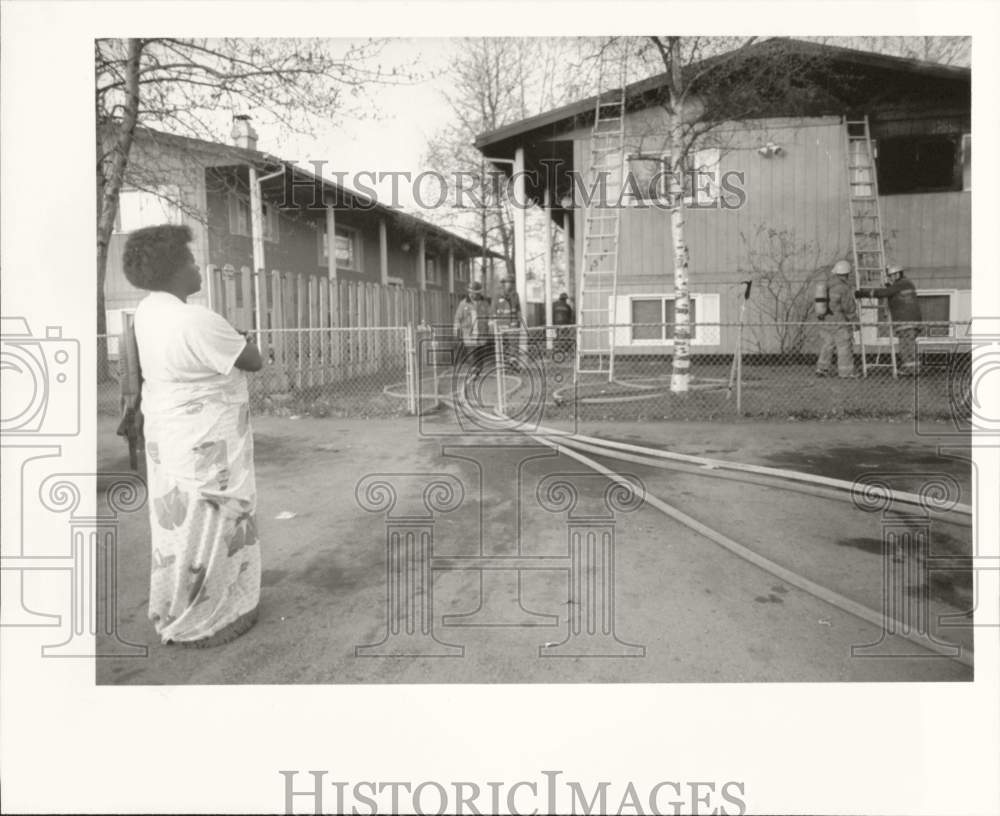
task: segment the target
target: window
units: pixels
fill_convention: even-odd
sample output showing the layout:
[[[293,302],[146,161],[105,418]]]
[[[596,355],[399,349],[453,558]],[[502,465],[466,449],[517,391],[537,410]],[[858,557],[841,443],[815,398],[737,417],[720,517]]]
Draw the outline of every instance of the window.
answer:
[[[252,227],[250,203],[248,199],[231,191],[228,198],[229,212],[229,230],[231,235],[237,235],[252,237]],[[279,229],[278,225],[279,215],[277,206],[263,202],[262,209],[263,240],[276,244],[279,240]]]
[[[144,227],[165,224],[181,224],[183,220],[179,204],[180,194],[178,185],[161,185],[151,191],[141,190],[121,190],[119,197],[118,212],[116,218],[116,231],[126,233]]]
[[[662,340],[664,329],[662,325],[664,321],[664,302],[662,298],[654,299],[634,299],[631,304],[632,312],[632,340]]]
[[[339,226],[335,226],[336,268],[351,271],[360,271],[361,267],[360,260],[360,244],[358,232],[351,228]],[[318,234],[319,242],[319,265],[327,266],[328,250],[326,227],[324,224]]]
[[[674,314],[674,295],[649,294],[618,296],[615,313],[615,343],[617,347],[660,345],[672,345]],[[692,345],[716,345],[720,344],[719,319],[719,295],[712,293],[691,293],[690,319],[693,327]]]
[[[918,302],[920,306],[922,319],[926,321],[947,322],[951,320],[951,297],[947,294],[927,294],[918,296]],[[949,326],[929,326],[924,333],[928,336],[950,336]]]
[[[470,262],[469,259],[458,259],[455,263],[455,281],[469,281]]]
[[[965,191],[971,190],[971,179],[972,175],[971,168],[971,134],[966,133],[962,135],[961,148],[962,176],[962,189]]]
[[[958,294],[957,290],[932,290],[918,293],[917,297],[921,312],[922,321],[944,323],[955,322],[961,319],[953,307],[954,296]],[[889,317],[886,300],[880,300],[878,307],[878,328],[877,332],[880,339],[889,337]],[[946,325],[925,326],[921,336],[930,337],[946,337],[952,334],[951,327]]]
[[[439,274],[438,259],[432,255],[425,255],[425,279],[427,283],[434,283],[436,284],[440,282]]]
[[[641,299],[637,298],[632,300],[632,340],[660,340],[669,339],[672,335],[672,325],[676,319],[674,312],[674,298]],[[690,321],[692,325],[697,325],[697,298],[692,296],[690,300]]]
[[[279,211],[277,206],[266,203],[262,203],[263,240],[277,244],[279,240]]]
[[[920,136],[882,139],[878,141],[877,162],[877,175],[880,194],[891,194],[963,190],[964,166],[962,152],[963,139],[956,136]]]
[[[622,197],[636,204],[646,201],[660,201],[666,203],[683,189],[684,203],[689,206],[696,204],[700,206],[712,205],[719,198],[719,174],[720,152],[716,147],[689,152],[684,158],[679,175],[671,172],[670,154],[656,155],[631,154],[627,161],[627,174]]]
[[[628,176],[625,184],[624,195],[636,202],[654,200],[667,193],[662,178],[657,179],[657,175],[663,172],[665,159],[661,157],[638,155],[630,155],[627,159],[627,168]]]
[[[228,198],[229,208],[229,230],[231,235],[251,236],[251,218],[249,200],[238,196],[234,193],[230,193]]]

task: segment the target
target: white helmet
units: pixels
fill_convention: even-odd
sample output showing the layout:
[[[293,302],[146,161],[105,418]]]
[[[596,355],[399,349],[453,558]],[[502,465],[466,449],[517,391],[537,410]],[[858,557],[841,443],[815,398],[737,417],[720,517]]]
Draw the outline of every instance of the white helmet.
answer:
[[[835,263],[832,269],[832,273],[835,275],[839,275],[846,276],[850,274],[851,270],[851,266],[849,262],[845,260],[840,260]]]
[[[888,267],[887,272],[886,271],[887,276],[896,276],[900,274],[904,271],[904,267],[897,265],[893,265]]]

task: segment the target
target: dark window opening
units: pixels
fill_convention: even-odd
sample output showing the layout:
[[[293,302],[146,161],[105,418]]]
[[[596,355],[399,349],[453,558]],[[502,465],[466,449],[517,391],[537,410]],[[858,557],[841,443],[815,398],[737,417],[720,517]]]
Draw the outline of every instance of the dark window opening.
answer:
[[[961,147],[962,177],[962,190],[971,190],[971,134],[963,134],[962,138]]]
[[[961,155],[958,137],[925,136],[899,138],[879,139],[877,143],[877,163],[879,194],[886,194],[963,190],[963,179]]]

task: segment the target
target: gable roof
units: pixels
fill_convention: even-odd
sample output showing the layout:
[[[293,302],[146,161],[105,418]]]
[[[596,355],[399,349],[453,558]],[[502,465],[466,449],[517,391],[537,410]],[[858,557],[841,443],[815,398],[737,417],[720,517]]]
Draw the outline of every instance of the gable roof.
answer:
[[[774,37],[751,44],[740,50],[739,59],[775,57],[778,53],[828,60],[832,64],[844,64],[877,71],[901,73],[929,79],[970,83],[972,70],[967,68],[883,54],[785,37]],[[579,117],[592,116],[598,97],[593,95],[586,98],[501,127],[479,135],[473,143],[476,148],[483,151],[492,146],[544,129],[549,130],[569,125]],[[626,85],[626,97],[629,108],[644,107],[666,85],[667,73],[660,74]],[[734,57],[731,51],[690,64],[683,69],[695,76]]]

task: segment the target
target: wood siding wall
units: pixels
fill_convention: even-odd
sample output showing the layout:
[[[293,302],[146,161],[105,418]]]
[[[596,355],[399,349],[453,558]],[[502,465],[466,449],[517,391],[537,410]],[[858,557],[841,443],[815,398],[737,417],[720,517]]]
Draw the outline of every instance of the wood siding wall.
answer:
[[[686,213],[686,235],[689,247],[691,292],[720,292],[722,323],[738,321],[737,283],[748,276],[748,244],[760,227],[791,232],[799,244],[812,244],[821,265],[851,256],[844,132],[839,117],[804,120],[770,120],[752,129],[723,134],[720,172],[742,172],[746,200],[739,209],[689,209]],[[971,285],[971,193],[965,192],[881,196],[889,263],[898,262],[908,267],[920,287],[968,289]],[[669,211],[628,206],[621,211],[618,294],[668,293],[673,291],[673,257]],[[589,163],[589,130],[574,132],[574,167],[585,174]],[[632,141],[640,130],[649,145],[649,114],[628,120]],[[781,155],[766,158],[756,151],[769,140],[783,147]],[[582,237],[585,217],[583,209],[576,210],[575,233]],[[582,268],[582,241],[577,241],[576,268]],[[815,269],[802,269],[803,281],[815,273]],[[655,152],[645,145],[642,152]]]

